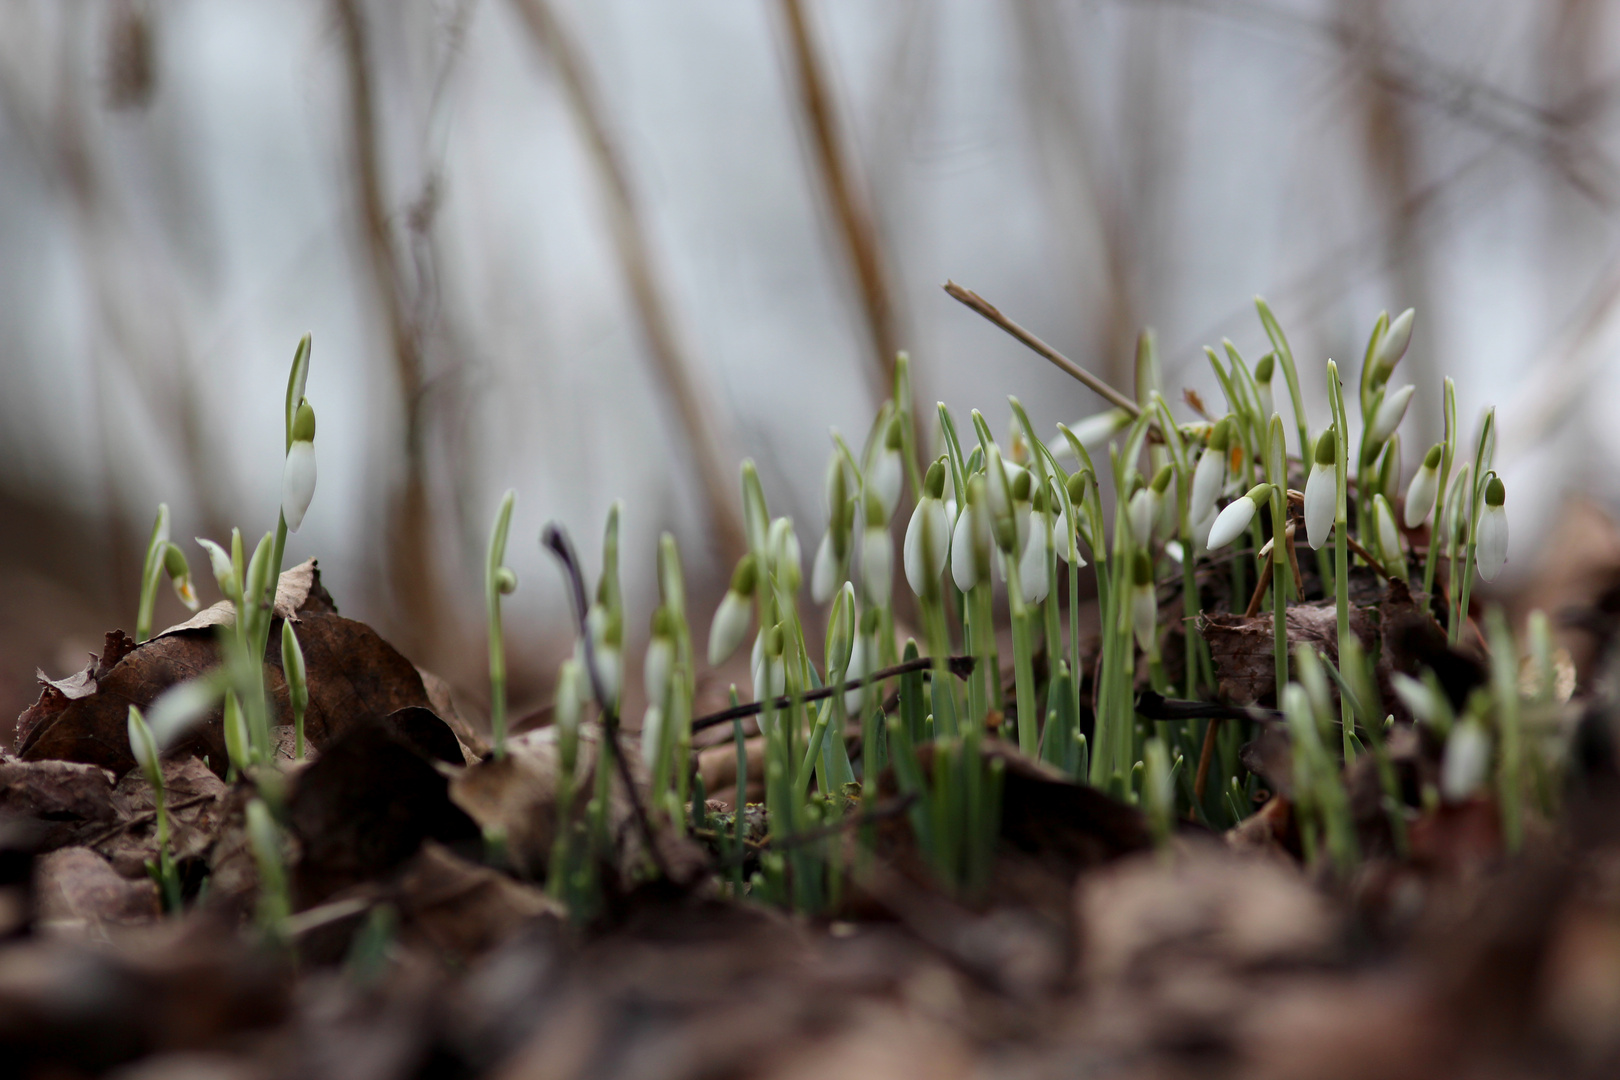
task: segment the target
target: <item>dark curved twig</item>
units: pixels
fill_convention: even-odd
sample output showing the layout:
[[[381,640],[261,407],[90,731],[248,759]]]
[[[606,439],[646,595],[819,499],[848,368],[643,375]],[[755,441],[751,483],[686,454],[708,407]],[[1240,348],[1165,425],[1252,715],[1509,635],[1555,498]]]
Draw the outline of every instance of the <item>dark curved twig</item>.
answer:
[[[597,671],[594,644],[587,625],[587,606],[584,585],[573,546],[565,530],[555,522],[548,522],[540,537],[541,546],[553,553],[562,565],[568,583],[593,694],[601,710],[603,726],[620,778],[626,789],[639,827],[653,862],[661,877],[670,878],[669,870],[658,847],[649,818],[623,753],[619,737],[619,716],[610,703]]]
[[[837,694],[859,689],[865,685],[912,672],[932,669],[935,663],[932,657],[920,657],[874,672],[862,678],[848,681],[833,687],[823,687],[796,695],[782,696],[769,703],[773,709],[789,709],[795,701],[810,702],[824,699]],[[691,728],[694,732],[742,718],[763,713],[767,702],[749,702],[692,720]],[[970,676],[976,664],[973,656],[952,656],[947,659],[947,668],[957,677],[964,680]]]

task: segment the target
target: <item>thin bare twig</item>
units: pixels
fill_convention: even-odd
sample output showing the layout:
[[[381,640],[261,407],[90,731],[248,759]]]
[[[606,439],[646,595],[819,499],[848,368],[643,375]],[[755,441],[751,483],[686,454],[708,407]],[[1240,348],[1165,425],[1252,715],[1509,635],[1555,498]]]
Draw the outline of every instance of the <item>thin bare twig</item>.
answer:
[[[1005,315],[975,292],[948,280],[943,287],[949,295],[1006,332],[1035,352],[1115,406],[1125,410],[1133,416],[1140,415],[1141,410],[1138,404],[1096,376],[1082,368]]]
[[[850,691],[903,674],[933,669],[935,662],[932,657],[920,657],[872,673],[862,678],[847,681],[837,686],[818,688],[796,696],[782,696],[769,703],[773,709],[789,709],[795,701],[812,702]],[[694,732],[742,718],[763,713],[767,702],[751,702],[737,705],[692,721],[691,727]],[[952,656],[947,659],[947,668],[959,678],[966,679],[973,671],[976,659],[971,656]]]
[[[880,400],[890,394],[899,346],[895,310],[872,217],[852,166],[844,154],[836,116],[817,48],[800,0],[780,0],[793,58],[800,106],[813,143],[817,168],[857,281],[866,322],[877,361],[874,370],[879,376],[875,396]]]
[[[607,115],[581,49],[548,0],[513,0],[535,44],[554,67],[571,110],[600,175],[608,199],[615,248],[654,366],[675,408],[692,455],[722,559],[728,564],[741,556],[746,546],[740,513],[732,498],[732,472],[725,462],[713,408],[706,407],[693,364],[676,331],[654,265],[647,236],[623,158],[611,135]]]

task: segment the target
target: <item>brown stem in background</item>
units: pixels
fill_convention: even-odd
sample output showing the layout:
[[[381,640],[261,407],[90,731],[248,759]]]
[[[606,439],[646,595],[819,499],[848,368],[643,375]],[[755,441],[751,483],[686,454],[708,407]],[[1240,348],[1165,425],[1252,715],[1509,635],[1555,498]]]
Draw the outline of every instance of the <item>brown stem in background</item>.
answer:
[[[857,281],[871,343],[876,355],[876,400],[890,396],[899,346],[897,321],[874,223],[850,161],[845,158],[836,116],[819,55],[800,0],[780,0],[792,54],[800,107],[812,140],[817,168]]]
[[[347,64],[352,178],[375,288],[387,322],[405,426],[405,474],[402,486],[390,496],[386,576],[392,604],[398,605],[407,649],[428,656],[438,635],[441,603],[430,528],[430,502],[426,479],[422,403],[424,379],[420,337],[408,309],[405,274],[395,245],[379,162],[381,137],[375,107],[367,29],[357,0],[334,0],[334,10]]]
[[[622,157],[609,134],[607,115],[581,49],[547,0],[513,0],[535,44],[555,68],[568,103],[600,175],[609,205],[614,246],[654,365],[676,409],[698,473],[720,557],[726,565],[742,556],[746,546],[739,509],[733,500],[733,477],[715,432],[716,412],[707,406],[694,374],[695,366],[677,336],[660,283],[654,271],[650,247]]]
[[[1208,723],[1201,749],[1194,786],[1194,795],[1200,809],[1205,795],[1217,736],[1222,717],[1213,717]]]

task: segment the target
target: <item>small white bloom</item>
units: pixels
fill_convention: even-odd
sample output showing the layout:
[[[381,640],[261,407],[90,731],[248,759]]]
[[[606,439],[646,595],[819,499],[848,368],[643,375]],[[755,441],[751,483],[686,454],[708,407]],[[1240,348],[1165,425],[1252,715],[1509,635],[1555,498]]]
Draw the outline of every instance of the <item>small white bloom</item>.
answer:
[[[1494,580],[1505,563],[1508,544],[1508,521],[1505,512],[1505,489],[1500,478],[1493,476],[1487,484],[1484,508],[1480,516],[1476,544],[1476,563],[1481,577],[1488,582]]]
[[[1428,452],[1421,466],[1413,478],[1406,495],[1403,518],[1407,529],[1415,529],[1427,519],[1434,506],[1439,488],[1439,469],[1444,451],[1440,444],[1435,444]]]
[[[1253,372],[1259,397],[1260,415],[1263,420],[1268,420],[1276,412],[1272,387],[1276,366],[1276,357],[1274,353],[1266,353],[1257,363]]]
[[[1079,420],[1069,426],[1069,431],[1085,447],[1089,449],[1106,444],[1110,439],[1130,426],[1134,418],[1131,413],[1121,408],[1113,408]],[[1054,451],[1054,455],[1064,459],[1075,456],[1066,438]]]
[[[740,560],[734,572],[731,583],[717,610],[710,627],[708,659],[711,666],[718,666],[731,656],[744,638],[750,622],[751,602],[757,583],[757,567],[753,555],[748,554]]]
[[[131,752],[137,764],[153,786],[157,787],[161,785],[158,751],[152,732],[146,723],[138,707],[131,705],[128,710],[127,723],[128,735]]]
[[[644,715],[641,733],[641,754],[643,762],[650,766],[656,759],[659,752],[663,734],[664,723],[663,710],[655,705],[650,705]]]
[[[1447,741],[1441,769],[1441,792],[1447,801],[1456,802],[1466,799],[1483,785],[1488,775],[1492,748],[1490,737],[1478,721],[1470,719],[1454,725]]]
[[[863,530],[861,553],[861,573],[863,589],[867,602],[873,605],[881,605],[889,602],[892,588],[892,553],[889,533],[881,524],[876,527],[869,526]]]
[[[1133,566],[1133,584],[1131,598],[1132,623],[1135,639],[1140,649],[1145,653],[1152,652],[1155,644],[1157,607],[1153,578],[1152,562],[1147,553],[1138,551]]]
[[[312,499],[316,483],[316,463],[313,442],[298,441],[293,443],[285,458],[283,484],[282,512],[290,532],[297,532]]]
[[[1135,492],[1129,500],[1127,512],[1132,542],[1141,545],[1146,545],[1151,541],[1152,525],[1156,510],[1150,489],[1145,486]]]
[[[675,644],[673,638],[666,633],[659,633],[655,627],[655,632],[648,645],[644,658],[644,686],[646,699],[649,703],[662,704],[670,685],[675,655]],[[659,612],[664,613],[666,609],[660,608]]]
[[[1314,459],[1306,484],[1304,496],[1304,513],[1308,543],[1313,550],[1320,549],[1327,540],[1333,529],[1337,502],[1337,475],[1336,464],[1337,438],[1331,427],[1318,438]]]
[[[841,582],[839,561],[833,549],[831,528],[824,535],[818,546],[812,567],[811,594],[812,600],[818,604],[824,604],[831,598]]]
[[[170,687],[157,697],[149,706],[150,718],[145,720],[155,743],[160,749],[169,746],[219,705],[222,695],[221,687],[206,678],[194,678]],[[290,666],[285,648],[283,654],[284,666]]]
[[[845,682],[856,681],[864,678],[870,671],[870,644],[866,634],[858,634],[855,638],[845,676]],[[859,715],[865,687],[860,687],[844,692],[844,705],[846,714],[852,716]]]
[[[946,564],[951,529],[944,505],[936,498],[926,497],[918,502],[907,529],[903,550],[904,569],[908,583],[915,595],[924,596],[930,588],[935,588]]]
[[[881,520],[885,524],[892,515],[899,501],[903,475],[903,461],[898,445],[892,448],[886,447],[876,453],[866,476],[866,491],[876,496],[881,510]]]
[[[1031,510],[1028,516],[1028,536],[1019,563],[1018,571],[1021,594],[1026,604],[1034,604],[1044,600],[1050,589],[1050,579],[1047,556],[1050,549],[1044,516],[1041,511]]]
[[[1379,447],[1393,435],[1403,419],[1415,390],[1415,386],[1409,384],[1391,393],[1387,393],[1378,406],[1368,430],[1367,443],[1368,447]]]
[[[1202,452],[1195,468],[1189,499],[1189,518],[1194,521],[1203,520],[1213,507],[1226,478],[1232,420],[1228,416],[1216,424],[1206,447]]]
[[[1270,498],[1272,485],[1262,482],[1224,508],[1216,518],[1210,530],[1207,545],[1209,549],[1216,550],[1230,544],[1248,528],[1256,513],[1261,501]]]
[[[1402,578],[1408,577],[1405,555],[1400,543],[1400,535],[1396,525],[1392,508],[1384,495],[1380,493],[1374,496],[1374,517],[1379,546],[1385,567],[1391,573]]]
[[[1376,347],[1371,363],[1378,383],[1386,381],[1396,365],[1404,355],[1409,345],[1415,313],[1414,309],[1408,308],[1392,320]]]
[[[1450,714],[1450,705],[1426,683],[1395,671],[1391,676],[1391,686],[1398,698],[1416,720],[1431,727],[1441,724]]]

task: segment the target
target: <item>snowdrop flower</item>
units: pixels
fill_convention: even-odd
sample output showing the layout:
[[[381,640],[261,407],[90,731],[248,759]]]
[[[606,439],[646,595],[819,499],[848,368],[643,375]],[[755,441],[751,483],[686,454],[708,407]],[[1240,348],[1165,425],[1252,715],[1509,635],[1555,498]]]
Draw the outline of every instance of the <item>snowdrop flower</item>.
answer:
[[[1370,451],[1380,446],[1392,436],[1403,419],[1416,387],[1409,384],[1390,394],[1386,394],[1378,406],[1367,431],[1367,445]]]
[[[642,760],[650,765],[656,759],[662,739],[664,724],[663,711],[659,706],[649,705],[645,711],[642,724],[640,746]]]
[[[856,636],[851,651],[845,677],[846,682],[862,680],[874,670],[875,648],[874,638],[878,628],[877,609],[870,607],[861,619],[861,630]],[[845,692],[843,699],[846,715],[859,716],[866,687],[858,687]]]
[[[1019,563],[1018,572],[1021,594],[1026,604],[1038,603],[1045,598],[1049,591],[1051,582],[1048,570],[1048,554],[1051,550],[1052,537],[1048,535],[1043,505],[1045,501],[1044,493],[1038,493],[1036,504],[1028,513],[1028,534]]]
[[[1253,373],[1260,399],[1259,403],[1262,418],[1268,419],[1275,413],[1272,383],[1276,366],[1276,357],[1274,353],[1266,353],[1257,363]]]
[[[785,692],[785,664],[783,658],[784,634],[783,627],[779,624],[762,636],[762,649],[760,658],[753,671],[754,701],[766,701],[782,696]]]
[[[1446,744],[1441,770],[1441,793],[1448,802],[1457,802],[1465,799],[1476,791],[1485,782],[1489,769],[1491,753],[1491,739],[1477,719],[1470,718],[1453,727]]]
[[[1016,527],[1013,510],[1014,499],[1011,488],[1011,478],[1021,472],[1016,466],[1009,466],[1003,459],[997,446],[992,443],[989,448],[985,471],[987,506],[991,519],[993,536],[998,546],[1005,552],[1009,552],[1015,548]]]
[[[312,499],[316,483],[316,465],[313,442],[316,426],[314,411],[306,400],[299,403],[292,429],[292,442],[287,452],[284,465],[282,511],[289,531],[296,532],[299,528]]]
[[[1414,309],[1408,308],[1392,321],[1380,339],[1370,362],[1375,386],[1384,384],[1392,373],[1395,366],[1404,355],[1409,345],[1415,313]]]
[[[830,681],[834,672],[847,669],[856,635],[857,624],[855,595],[852,585],[846,582],[840,590],[829,615],[824,647],[824,665]]]
[[[1427,519],[1435,503],[1439,487],[1439,469],[1443,455],[1443,446],[1438,443],[1431,447],[1413,478],[1406,495],[1403,518],[1407,529],[1415,529]]]
[[[772,522],[768,536],[767,551],[777,581],[789,594],[796,593],[802,582],[802,553],[790,518],[782,517]]]
[[[1070,543],[1077,535],[1076,526],[1069,521],[1068,512],[1060,505],[1053,524],[1053,539],[1057,555],[1067,563],[1071,562]],[[1085,486],[1090,476],[1083,471],[1071,475],[1066,486],[1070,504],[1078,511],[1084,500]],[[1074,546],[1073,564],[1078,568],[1088,565],[1076,542]]]
[[[877,606],[889,602],[892,586],[892,554],[890,538],[878,496],[869,490],[866,497],[865,518],[861,548],[861,570],[863,591],[868,603]]]
[[[1112,408],[1077,421],[1068,427],[1069,432],[1087,449],[1099,447],[1130,426],[1134,419],[1133,414],[1121,408]],[[1075,456],[1074,451],[1065,438],[1055,446],[1053,453],[1057,458],[1066,460]],[[1059,425],[1060,433],[1065,425]]]
[[[188,610],[195,611],[199,608],[199,601],[192,584],[188,562],[182,550],[172,542],[165,542],[162,559],[164,571],[170,579],[177,597]]]
[[[1385,496],[1381,493],[1374,496],[1374,516],[1377,538],[1386,570],[1403,579],[1407,577],[1407,567],[1405,555],[1400,543],[1400,536],[1395,521],[1393,510]]]
[[[850,497],[849,467],[841,452],[835,449],[828,471],[827,494],[829,511],[828,524],[816,552],[812,569],[811,598],[818,604],[826,603],[847,576],[854,517],[852,501]]]
[[[661,705],[664,701],[670,685],[675,655],[675,645],[673,619],[668,609],[661,605],[655,610],[651,625],[651,634],[644,658],[644,684],[646,699],[650,704]]]
[[[832,540],[833,531],[830,525],[818,546],[812,566],[811,591],[812,600],[818,604],[824,604],[831,598],[841,581],[843,567],[834,551]]]
[[[866,492],[876,496],[881,512],[875,516],[886,524],[898,504],[903,474],[901,418],[896,415],[889,423],[882,445],[874,455],[866,475]],[[868,514],[868,526],[872,522],[874,515]]]
[[[909,522],[903,545],[903,564],[907,581],[914,593],[920,597],[938,593],[940,577],[946,564],[951,533],[950,521],[941,498],[945,479],[945,463],[937,459],[929,468],[923,484],[923,497],[919,499]]]
[[[1152,561],[1146,552],[1137,551],[1133,564],[1133,583],[1131,597],[1131,607],[1134,636],[1139,648],[1145,653],[1152,653],[1155,643],[1157,604],[1154,586]]]
[[[1476,563],[1481,577],[1488,582],[1494,580],[1505,563],[1508,543],[1508,523],[1504,508],[1505,488],[1499,477],[1491,475],[1485,494],[1485,506],[1480,516],[1476,544]]]
[[[587,613],[586,630],[590,637],[595,662],[594,674],[606,699],[600,702],[603,709],[616,710],[620,699],[622,684],[622,615],[617,612],[611,612],[600,603],[593,603]],[[583,668],[586,659],[583,640],[576,645],[576,656]]]
[[[757,587],[758,575],[756,560],[752,554],[746,554],[739,560],[727,592],[721,602],[711,623],[708,651],[708,660],[711,666],[718,666],[733,654],[745,636],[750,623],[752,598]]]
[[[966,505],[957,517],[950,550],[950,564],[953,581],[964,593],[968,592],[989,575],[992,539],[991,513],[988,509],[985,476],[975,475],[968,481]]]
[[[1192,521],[1201,521],[1210,513],[1225,481],[1233,420],[1229,415],[1216,424],[1195,468],[1190,494],[1189,517]]]
[[[1209,532],[1208,549],[1215,550],[1228,545],[1247,529],[1261,504],[1270,498],[1272,485],[1264,482],[1254,486],[1250,491],[1227,506],[1217,517]]]
[[[131,752],[141,770],[153,788],[158,790],[162,785],[162,776],[157,746],[151,730],[138,707],[132,704],[128,711],[127,722],[128,736]]]
[[[196,538],[196,542],[205,549],[209,556],[212,571],[221,592],[228,598],[234,598],[240,593],[241,583],[232,558],[219,544],[205,538]]]
[[[1337,472],[1336,468],[1337,438],[1333,428],[1328,428],[1317,440],[1313,464],[1307,480],[1304,495],[1304,514],[1308,544],[1314,550],[1320,549],[1328,539],[1334,526],[1337,502]]]

